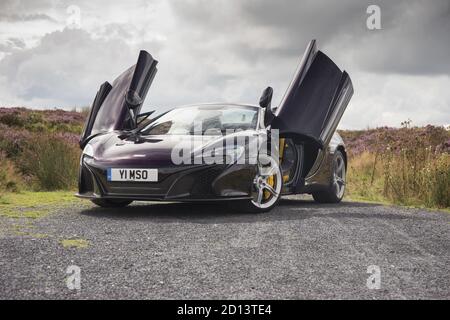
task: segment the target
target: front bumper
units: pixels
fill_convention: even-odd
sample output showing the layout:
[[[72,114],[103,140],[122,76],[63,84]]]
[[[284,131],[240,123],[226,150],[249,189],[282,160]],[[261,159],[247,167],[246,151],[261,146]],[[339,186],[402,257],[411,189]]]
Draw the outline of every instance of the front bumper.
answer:
[[[175,165],[158,168],[158,182],[112,182],[106,180],[106,170],[115,166],[110,163],[101,163],[90,157],[82,156],[79,174],[79,190],[76,197],[92,199],[98,198],[113,199],[175,201],[204,201],[250,199],[251,195],[252,182],[256,172],[256,166],[235,164],[231,165]]]

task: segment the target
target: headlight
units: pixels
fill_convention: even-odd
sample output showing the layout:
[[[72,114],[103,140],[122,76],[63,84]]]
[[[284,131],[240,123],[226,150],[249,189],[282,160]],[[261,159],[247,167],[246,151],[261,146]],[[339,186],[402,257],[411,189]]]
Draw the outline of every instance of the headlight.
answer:
[[[83,152],[83,154],[91,157],[94,157],[94,151],[93,147],[89,144],[87,144],[84,149]]]

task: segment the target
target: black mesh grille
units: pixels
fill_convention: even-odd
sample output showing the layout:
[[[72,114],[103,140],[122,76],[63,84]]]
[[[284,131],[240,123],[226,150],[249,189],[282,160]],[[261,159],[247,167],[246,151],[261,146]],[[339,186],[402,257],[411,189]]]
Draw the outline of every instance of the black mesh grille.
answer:
[[[224,169],[223,165],[206,170],[200,174],[196,174],[195,178],[195,182],[193,186],[191,191],[191,195],[196,196],[213,196],[212,185],[213,182]]]
[[[81,168],[80,176],[80,180],[79,189],[80,193],[91,192],[95,191],[94,190],[94,187],[91,174],[90,173],[87,168],[86,169],[83,165]]]

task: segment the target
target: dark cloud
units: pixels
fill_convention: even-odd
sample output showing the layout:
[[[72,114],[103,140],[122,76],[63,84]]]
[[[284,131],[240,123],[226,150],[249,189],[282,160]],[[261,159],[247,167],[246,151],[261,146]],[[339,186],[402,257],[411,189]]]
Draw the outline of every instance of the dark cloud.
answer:
[[[450,65],[449,61],[450,51],[450,0],[428,2],[424,1],[409,1],[404,3],[397,15],[388,15],[384,18],[389,24],[381,30],[369,33],[366,37],[361,38],[357,43],[360,47],[354,54],[355,62],[363,69],[374,72],[425,75],[442,74],[446,75],[450,74]],[[388,4],[383,4],[382,13],[389,10]]]
[[[251,42],[265,41],[274,43],[273,47],[266,47],[264,53],[280,57],[297,56],[302,52],[307,42],[313,38],[318,39],[321,46],[332,52],[334,56],[341,55],[343,60],[351,55],[350,63],[356,68],[372,72],[414,74],[450,74],[450,64],[448,60],[450,52],[450,0],[424,1],[353,1],[349,0],[337,1],[253,0],[232,3],[224,7],[224,2],[199,0],[185,3],[176,2],[173,8],[178,18],[185,21],[197,30],[210,30],[208,36],[217,37],[226,37],[232,49],[239,50],[243,58],[252,61],[259,56],[255,53],[260,49]],[[382,30],[368,30],[366,26],[367,8],[371,4],[380,5]],[[246,38],[246,45],[240,45],[248,30],[260,28],[259,38]]]

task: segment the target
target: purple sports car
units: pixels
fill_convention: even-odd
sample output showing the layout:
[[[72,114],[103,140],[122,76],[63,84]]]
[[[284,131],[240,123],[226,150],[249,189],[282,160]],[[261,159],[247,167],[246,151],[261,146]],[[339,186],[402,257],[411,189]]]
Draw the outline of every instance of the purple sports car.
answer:
[[[268,87],[263,92],[258,105],[230,104],[200,104],[177,107],[164,112],[159,108],[153,108],[151,112],[140,113],[143,103],[157,70],[157,61],[147,52],[141,50],[137,63],[125,71],[111,84],[106,82],[99,87],[79,143],[83,151],[80,162],[78,197],[85,198],[102,207],[123,207],[135,200],[194,201],[225,201],[240,210],[252,212],[261,212],[271,210],[283,195],[309,193],[319,202],[337,203],[344,197],[347,161],[345,146],[341,138],[335,131],[353,93],[352,83],[348,74],[340,70],[330,58],[316,48],[314,40],[309,43],[293,79],[277,109],[271,107],[272,88]]]

